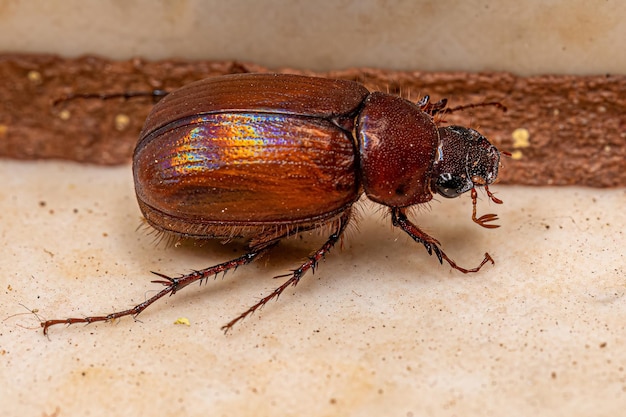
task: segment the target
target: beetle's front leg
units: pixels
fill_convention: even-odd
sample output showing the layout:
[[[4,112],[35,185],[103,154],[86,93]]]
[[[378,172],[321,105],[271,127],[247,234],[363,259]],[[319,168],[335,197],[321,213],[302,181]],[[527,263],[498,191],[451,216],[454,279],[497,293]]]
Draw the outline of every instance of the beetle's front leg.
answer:
[[[479,271],[483,265],[489,262],[494,263],[494,262],[490,255],[486,253],[481,263],[475,268],[468,269],[458,266],[453,260],[449,258],[441,248],[438,240],[432,237],[413,224],[407,217],[404,209],[395,207],[391,209],[392,219],[393,226],[399,227],[414,240],[419,243],[423,244],[430,255],[434,252],[438,258],[440,263],[445,259],[451,267],[464,273],[475,272]]]

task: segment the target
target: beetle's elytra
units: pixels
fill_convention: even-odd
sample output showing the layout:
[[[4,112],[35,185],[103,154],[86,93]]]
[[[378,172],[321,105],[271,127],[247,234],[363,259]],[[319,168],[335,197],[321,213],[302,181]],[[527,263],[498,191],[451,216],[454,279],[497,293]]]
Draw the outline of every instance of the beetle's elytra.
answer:
[[[249,242],[249,252],[237,258],[175,279],[158,273],[165,288],[151,298],[131,309],[102,316],[49,320],[42,324],[45,333],[52,324],[105,321],[129,315],[136,316],[165,294],[173,294],[190,284],[251,262],[290,235],[328,225],[334,230],[326,242],[295,270],[283,284],[223,327],[224,332],[301,279],[339,240],[350,220],[352,206],[364,192],[370,200],[389,208],[393,225],[399,227],[429,252],[462,272],[476,272],[492,258],[487,254],[477,267],[468,270],[455,264],[440,248],[439,242],[414,225],[405,215],[408,207],[428,202],[435,193],[450,198],[471,190],[474,222],[488,228],[494,227],[495,213],[476,218],[476,187],[484,187],[492,202],[502,203],[487,189],[497,178],[500,152],[475,130],[458,126],[439,126],[434,115],[445,110],[445,100],[430,104],[427,97],[416,103],[383,92],[371,92],[357,82],[290,75],[268,74],[241,74],[206,79],[186,86],[169,94],[156,105],[146,120],[134,153],[133,172],[139,206],[148,223],[159,231],[192,238],[228,240],[241,237]]]

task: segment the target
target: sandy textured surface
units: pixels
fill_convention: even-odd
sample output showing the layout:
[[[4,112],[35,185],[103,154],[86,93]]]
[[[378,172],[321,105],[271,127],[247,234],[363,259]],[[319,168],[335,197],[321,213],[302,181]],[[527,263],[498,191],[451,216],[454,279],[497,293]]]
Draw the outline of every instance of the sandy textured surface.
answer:
[[[469,198],[433,202],[431,210],[418,212],[413,218],[440,240],[449,255],[464,265],[473,266],[487,249],[497,261],[476,275],[464,275],[439,265],[371,206],[365,206],[359,228],[352,228],[342,248],[330,254],[314,275],[307,275],[301,284],[224,336],[219,327],[278,284],[271,278],[293,267],[320,239],[309,235],[278,247],[270,257],[200,288],[196,285],[151,307],[140,316],[141,322],[125,319],[116,323],[52,328],[48,339],[42,335],[37,318],[26,309],[36,309],[42,319],[107,312],[140,302],[159,286],[150,283],[150,269],[172,274],[208,266],[234,256],[239,248],[219,245],[167,247],[153,245],[153,238],[137,228],[140,216],[133,193],[129,166],[99,168],[59,162],[17,162],[1,160],[0,169],[4,187],[0,193],[0,232],[4,243],[0,263],[0,387],[0,405],[5,416],[136,415],[256,415],[529,416],[613,416],[623,412],[626,402],[626,329],[625,216],[626,192],[622,189],[492,187],[506,203],[498,207],[483,200],[478,212],[499,212],[503,228],[485,231],[471,223]],[[189,318],[190,326],[173,324],[178,318]]]

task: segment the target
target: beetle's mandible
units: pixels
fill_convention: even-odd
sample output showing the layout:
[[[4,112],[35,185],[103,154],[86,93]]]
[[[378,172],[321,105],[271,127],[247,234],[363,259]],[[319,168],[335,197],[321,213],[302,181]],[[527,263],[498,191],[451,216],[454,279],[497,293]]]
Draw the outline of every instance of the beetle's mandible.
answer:
[[[189,238],[227,240],[242,238],[248,241],[249,251],[240,257],[176,278],[157,273],[164,288],[155,295],[133,308],[107,315],[44,321],[42,325],[45,334],[52,325],[107,321],[126,316],[136,316],[161,297],[174,293],[191,284],[253,261],[290,235],[326,226],[332,227],[332,233],[321,247],[287,277],[282,285],[221,328],[226,331],[301,279],[340,239],[351,219],[352,207],[363,193],[372,201],[388,207],[393,225],[400,228],[439,260],[464,273],[477,271],[492,258],[487,253],[477,268],[465,269],[453,262],[440,247],[440,243],[411,222],[406,215],[407,208],[430,201],[435,193],[448,198],[470,191],[473,205],[472,219],[482,227],[493,228],[497,216],[491,213],[476,218],[477,187],[483,187],[492,202],[501,203],[487,188],[497,179],[501,152],[476,130],[459,126],[439,126],[435,115],[445,111],[446,100],[430,103],[427,96],[416,103],[383,92],[370,92],[361,84],[349,81],[281,74],[241,74],[210,78],[190,84],[169,94],[155,106],[146,121],[134,152],[133,173],[139,206],[148,223],[159,231]]]

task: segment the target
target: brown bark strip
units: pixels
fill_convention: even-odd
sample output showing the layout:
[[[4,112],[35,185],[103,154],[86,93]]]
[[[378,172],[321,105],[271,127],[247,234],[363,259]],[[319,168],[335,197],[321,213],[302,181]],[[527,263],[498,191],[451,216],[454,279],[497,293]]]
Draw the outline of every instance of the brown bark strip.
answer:
[[[356,68],[328,73],[315,73],[286,69],[278,71],[358,80],[372,90],[387,91],[415,99],[427,93],[435,101],[447,96],[450,106],[487,101],[500,101],[508,107],[508,113],[503,113],[493,107],[481,108],[446,116],[446,122],[476,127],[499,148],[513,153],[513,158],[504,158],[500,182],[533,185],[582,185],[599,187],[626,186],[626,76],[547,76],[519,77],[506,73],[440,73],[406,72]],[[52,56],[30,55],[0,55],[0,156],[25,159],[56,158],[99,164],[119,164],[129,162],[141,126],[152,105],[150,98],[102,100],[74,100],[53,106],[52,101],[70,93],[145,91],[155,89],[171,90],[197,79],[237,72],[268,72],[266,67],[229,61],[211,62],[166,61],[148,62],[139,59],[117,62],[95,57],[68,59]]]

